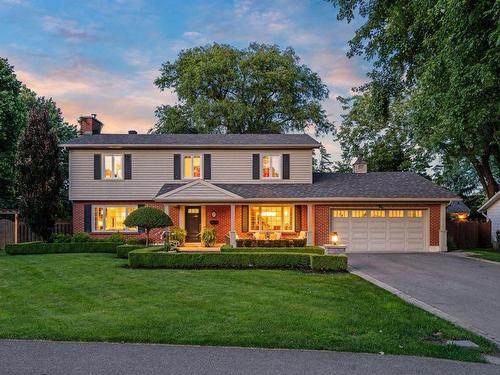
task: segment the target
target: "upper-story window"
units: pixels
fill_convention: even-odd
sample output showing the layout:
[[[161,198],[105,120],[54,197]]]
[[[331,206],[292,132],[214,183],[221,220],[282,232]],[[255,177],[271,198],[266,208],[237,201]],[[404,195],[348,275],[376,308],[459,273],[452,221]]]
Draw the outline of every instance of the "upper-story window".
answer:
[[[197,154],[183,154],[183,170],[182,174],[184,179],[192,179],[201,178],[201,155]]]
[[[281,159],[281,155],[262,155],[262,164],[261,162],[262,167],[261,176],[264,179],[280,179],[282,174],[281,169],[282,163]]]
[[[123,155],[104,155],[104,179],[123,179]]]

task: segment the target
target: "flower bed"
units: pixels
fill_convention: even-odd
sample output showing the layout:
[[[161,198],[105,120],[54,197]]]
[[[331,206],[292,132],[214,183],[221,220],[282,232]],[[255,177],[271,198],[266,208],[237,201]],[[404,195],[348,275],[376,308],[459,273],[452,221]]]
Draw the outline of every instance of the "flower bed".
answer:
[[[262,247],[266,248],[283,247],[305,247],[306,243],[306,239],[299,239],[298,238],[294,239],[267,240],[243,239],[236,239],[236,247],[239,248],[250,247],[255,248]]]
[[[324,255],[324,248],[317,246],[295,247],[269,247],[271,248],[263,247],[239,247],[235,248],[229,245],[225,245],[220,248],[221,252],[233,253],[250,252],[258,253],[262,252],[273,253],[294,253],[315,254]]]

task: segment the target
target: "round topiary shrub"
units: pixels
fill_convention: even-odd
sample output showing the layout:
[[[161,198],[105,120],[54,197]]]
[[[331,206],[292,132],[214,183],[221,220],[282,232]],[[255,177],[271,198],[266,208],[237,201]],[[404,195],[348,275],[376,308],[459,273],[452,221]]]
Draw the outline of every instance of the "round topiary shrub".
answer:
[[[170,217],[161,210],[151,207],[142,207],[135,210],[126,217],[124,224],[128,227],[143,227],[146,234],[146,246],[150,245],[149,244],[149,232],[151,229],[172,226],[173,223]]]

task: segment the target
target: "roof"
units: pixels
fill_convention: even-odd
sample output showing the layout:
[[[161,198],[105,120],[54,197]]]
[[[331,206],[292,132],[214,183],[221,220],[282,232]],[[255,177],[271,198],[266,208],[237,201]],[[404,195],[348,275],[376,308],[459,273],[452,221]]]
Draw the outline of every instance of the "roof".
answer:
[[[470,209],[466,204],[461,201],[454,201],[447,207],[447,211],[449,214],[453,214],[464,213],[470,214],[471,210]]]
[[[285,146],[307,148],[317,148],[321,144],[307,134],[96,134],[92,135],[83,135],[68,141],[63,146],[71,148],[76,147],[109,146],[152,147],[161,147],[176,148],[190,146],[246,147],[267,146]]]
[[[421,200],[425,199],[438,200],[459,200],[460,198],[448,190],[438,186],[429,180],[417,174],[409,172],[373,172],[369,173],[314,173],[313,184],[275,183],[251,184],[213,184],[245,199],[292,199],[296,198],[327,199],[350,198],[383,199],[412,199]],[[159,196],[179,187],[180,184],[164,184],[156,196]]]
[[[492,197],[483,204],[478,210],[480,212],[486,212],[488,209],[489,208],[500,199],[500,191],[499,191]]]

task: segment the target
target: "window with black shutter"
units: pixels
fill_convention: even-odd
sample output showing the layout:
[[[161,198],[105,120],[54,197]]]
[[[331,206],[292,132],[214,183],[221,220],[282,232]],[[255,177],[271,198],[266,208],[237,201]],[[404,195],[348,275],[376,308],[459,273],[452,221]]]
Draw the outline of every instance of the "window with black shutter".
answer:
[[[94,154],[94,180],[100,180],[102,175],[101,170],[102,166],[101,161],[101,154]]]
[[[132,155],[130,154],[125,154],[124,157],[124,179],[132,179]]]

